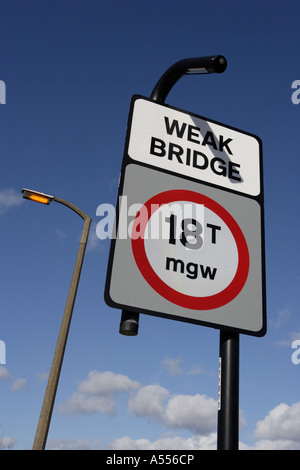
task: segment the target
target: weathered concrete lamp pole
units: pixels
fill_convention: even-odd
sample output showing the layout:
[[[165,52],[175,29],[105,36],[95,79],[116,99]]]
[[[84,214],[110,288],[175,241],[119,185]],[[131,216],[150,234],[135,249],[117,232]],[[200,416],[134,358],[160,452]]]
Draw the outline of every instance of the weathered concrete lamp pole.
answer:
[[[48,205],[53,201],[60,203],[70,208],[84,219],[84,225],[75,266],[67,299],[63,317],[54,355],[43,403],[33,446],[33,450],[44,450],[46,443],[49,428],[62,364],[74,305],[82,266],[90,228],[91,220],[85,213],[72,204],[57,197],[51,196],[35,191],[24,189],[22,191],[24,198]]]

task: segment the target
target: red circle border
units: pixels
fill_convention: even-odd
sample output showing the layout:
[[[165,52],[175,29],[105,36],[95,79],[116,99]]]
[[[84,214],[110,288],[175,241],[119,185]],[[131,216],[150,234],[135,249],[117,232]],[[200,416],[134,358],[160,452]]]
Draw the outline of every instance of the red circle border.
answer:
[[[172,303],[185,308],[199,310],[206,310],[215,309],[223,306],[230,302],[238,295],[245,285],[249,271],[250,261],[248,247],[244,236],[239,226],[230,213],[214,200],[204,195],[193,191],[185,190],[170,190],[158,194],[149,199],[144,205],[147,210],[148,217],[140,221],[137,214],[132,226],[132,232],[136,232],[138,223],[140,225],[139,238],[131,237],[131,242],[133,254],[136,264],[142,275],[149,285],[160,295]],[[236,273],[233,279],[229,285],[219,293],[209,296],[202,297],[186,295],[175,290],[165,283],[154,271],[147,257],[144,241],[144,234],[148,221],[155,211],[151,213],[151,206],[156,205],[156,210],[160,208],[163,204],[168,204],[175,201],[184,201],[201,204],[213,211],[220,217],[230,230],[235,240],[238,251],[238,265]]]

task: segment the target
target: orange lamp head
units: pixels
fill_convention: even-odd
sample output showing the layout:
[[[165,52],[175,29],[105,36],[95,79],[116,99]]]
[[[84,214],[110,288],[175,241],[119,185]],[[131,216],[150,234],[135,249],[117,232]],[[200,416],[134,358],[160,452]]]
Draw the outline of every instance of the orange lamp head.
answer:
[[[53,198],[54,197],[40,192],[39,192],[26,189],[22,189],[23,197],[24,198],[38,202],[44,204],[49,205]]]

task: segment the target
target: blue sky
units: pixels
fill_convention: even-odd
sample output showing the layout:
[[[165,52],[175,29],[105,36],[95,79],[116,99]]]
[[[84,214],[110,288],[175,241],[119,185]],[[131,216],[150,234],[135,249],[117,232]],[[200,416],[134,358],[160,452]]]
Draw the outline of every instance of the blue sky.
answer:
[[[298,1],[204,2],[192,0],[126,1],[3,1],[0,6],[1,80],[6,84],[6,104],[0,105],[0,224],[1,228],[0,301],[1,323],[0,338],[6,345],[5,364],[0,365],[0,448],[28,449],[32,446],[82,229],[81,219],[60,204],[53,203],[48,207],[22,200],[21,189],[27,187],[60,197],[78,206],[93,219],[47,444],[49,449],[216,449],[219,332],[214,329],[145,315],[141,315],[139,336],[132,338],[119,335],[120,311],[106,307],[103,296],[110,242],[96,237],[97,207],[104,203],[115,204],[131,95],[148,96],[164,71],[177,60],[188,57],[224,54],[229,66],[224,74],[183,77],[168,95],[166,103],[258,135],[263,141],[264,169],[268,331],[263,338],[240,336],[240,448],[263,449],[300,449],[299,421],[300,417],[299,372],[297,349],[292,348],[293,341],[300,340],[298,234],[300,226],[299,197],[299,105],[292,102],[292,83],[300,78],[298,54],[300,5]]]

